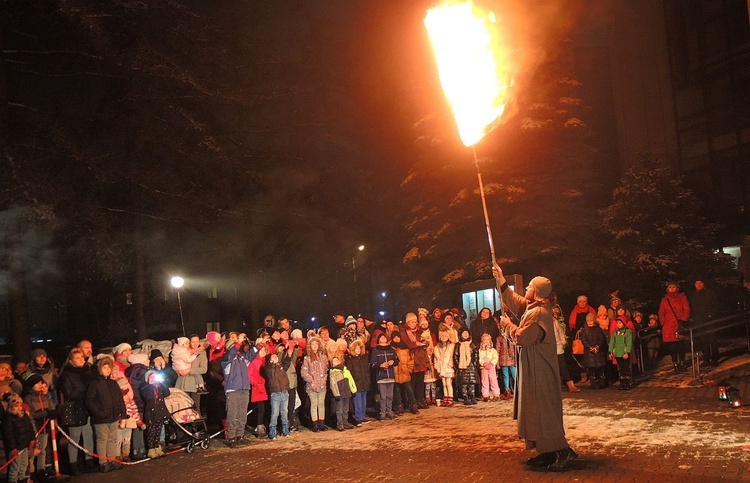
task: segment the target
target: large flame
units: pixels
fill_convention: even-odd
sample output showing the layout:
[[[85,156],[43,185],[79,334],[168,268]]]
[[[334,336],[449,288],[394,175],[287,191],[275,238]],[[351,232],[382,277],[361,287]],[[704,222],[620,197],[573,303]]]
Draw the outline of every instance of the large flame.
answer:
[[[441,85],[452,108],[463,144],[467,146],[474,145],[496,125],[496,121],[501,117],[509,100],[510,86],[512,82],[509,42],[501,38],[495,15],[491,12],[483,11],[469,1],[446,1],[428,11],[424,21],[435,52]]]

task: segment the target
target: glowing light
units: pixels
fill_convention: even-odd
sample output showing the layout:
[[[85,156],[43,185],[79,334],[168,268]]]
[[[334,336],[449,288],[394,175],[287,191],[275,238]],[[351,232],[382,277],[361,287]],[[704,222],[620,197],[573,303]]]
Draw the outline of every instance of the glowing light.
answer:
[[[484,11],[469,1],[446,1],[428,11],[424,20],[435,54],[441,85],[452,108],[462,142],[467,146],[473,145],[494,128],[497,122],[502,115],[509,100],[513,70],[508,39],[502,37],[495,15],[491,12]]]
[[[363,251],[365,249],[365,245],[360,245],[357,247],[358,251]]]
[[[178,289],[184,286],[184,280],[182,277],[176,276],[171,278],[171,284],[173,287]]]

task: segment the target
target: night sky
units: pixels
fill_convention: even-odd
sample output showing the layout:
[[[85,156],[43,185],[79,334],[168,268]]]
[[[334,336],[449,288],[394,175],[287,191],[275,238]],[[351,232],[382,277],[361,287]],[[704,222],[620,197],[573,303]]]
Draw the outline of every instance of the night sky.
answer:
[[[415,303],[432,304],[429,293],[414,299],[396,296],[407,279],[402,262],[415,237],[405,231],[420,200],[451,197],[465,189],[476,190],[470,152],[462,146],[439,83],[423,20],[429,1],[355,1],[99,2],[5,2],[3,8],[2,110],[3,142],[14,162],[4,163],[6,185],[2,197],[5,230],[23,242],[29,297],[50,308],[64,300],[69,320],[116,317],[110,311],[145,279],[146,311],[154,318],[166,318],[165,286],[169,276],[180,272],[195,295],[216,286],[222,294],[232,294],[239,312],[219,317],[255,319],[267,311],[288,311],[296,316],[353,307],[352,258],[360,270],[359,291],[366,296],[386,290],[393,298],[386,304],[391,310]],[[513,20],[513,40],[528,66],[516,82],[520,90],[536,81],[536,66],[556,62],[580,12],[561,2],[486,2]],[[452,215],[470,223],[452,238],[479,241],[467,256],[485,252],[479,203],[467,214]],[[528,139],[509,147],[509,135],[500,130],[477,145],[481,156],[518,152],[529,149]],[[425,173],[450,173],[452,184],[416,189],[401,183],[417,165]],[[548,93],[537,87],[518,96],[520,105]],[[519,125],[516,106],[507,119],[508,130]],[[438,282],[450,267],[443,267],[431,277]],[[56,281],[54,290],[44,289],[49,276]],[[363,311],[379,308],[360,300]],[[354,253],[359,244],[366,244],[365,252]],[[199,312],[194,320],[211,317]]]

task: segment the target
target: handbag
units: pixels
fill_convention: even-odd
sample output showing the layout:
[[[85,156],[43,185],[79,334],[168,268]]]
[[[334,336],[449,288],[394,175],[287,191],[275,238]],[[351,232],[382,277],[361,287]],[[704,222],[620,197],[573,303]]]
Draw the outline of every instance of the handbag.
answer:
[[[583,343],[580,339],[580,329],[576,334],[575,338],[572,342],[572,353],[575,355],[580,355],[584,354],[585,351]]]
[[[83,405],[75,401],[67,401],[58,405],[57,409],[58,417],[58,421],[62,426],[71,427],[77,427],[87,424],[89,416]]]
[[[674,315],[677,322],[677,330],[675,334],[676,338],[683,338],[681,332],[686,332],[689,328],[689,321],[680,320],[677,315],[677,314],[670,301],[667,299],[668,304]]]

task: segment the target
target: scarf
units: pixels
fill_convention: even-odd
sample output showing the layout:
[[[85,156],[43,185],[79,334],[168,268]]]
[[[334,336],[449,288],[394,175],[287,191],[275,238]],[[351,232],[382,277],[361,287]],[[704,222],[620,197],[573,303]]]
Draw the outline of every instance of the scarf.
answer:
[[[465,369],[471,364],[472,350],[471,345],[471,341],[463,341],[460,343],[459,354],[459,369]]]

